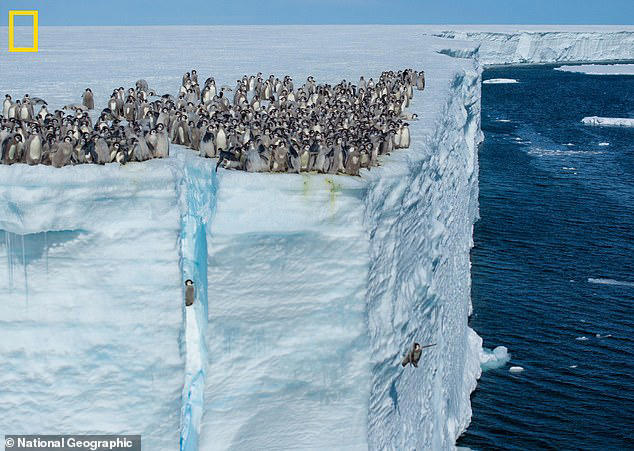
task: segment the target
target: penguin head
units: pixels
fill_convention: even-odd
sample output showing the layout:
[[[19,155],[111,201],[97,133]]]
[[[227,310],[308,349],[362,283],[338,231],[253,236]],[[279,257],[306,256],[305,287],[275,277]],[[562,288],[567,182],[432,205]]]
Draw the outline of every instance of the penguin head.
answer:
[[[193,285],[193,281],[191,279],[187,279],[185,282],[185,286],[186,285],[188,286]]]
[[[419,350],[420,348],[420,344],[418,343],[414,343],[414,348],[415,350]]]

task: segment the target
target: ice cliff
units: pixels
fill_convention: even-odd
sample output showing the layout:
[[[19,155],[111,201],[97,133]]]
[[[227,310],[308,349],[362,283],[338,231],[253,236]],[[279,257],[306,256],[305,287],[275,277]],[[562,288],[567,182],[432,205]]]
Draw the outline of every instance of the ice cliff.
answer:
[[[478,45],[462,41],[456,33],[451,40],[428,36],[439,31],[426,27],[370,27],[245,27],[42,29],[40,59],[14,53],[3,58],[0,91],[32,93],[62,105],[90,84],[98,99],[105,99],[110,88],[145,77],[156,91],[175,91],[183,71],[193,67],[226,83],[250,72],[290,74],[300,81],[310,74],[330,82],[380,74],[382,70],[413,66],[427,71],[428,89],[415,95],[411,108],[422,120],[411,123],[412,147],[386,158],[382,166],[355,178],[334,176],[251,174],[212,170],[214,162],[195,157],[190,151],[175,148],[169,160],[119,166],[38,167],[0,166],[0,352],[5,366],[0,374],[0,433],[141,433],[147,449],[383,449],[450,449],[471,418],[469,396],[480,374],[481,339],[468,327],[472,228],[477,216],[478,179],[477,144],[481,139],[479,50],[486,64],[596,60],[604,50],[611,59],[632,59],[631,35],[614,33],[602,43],[585,35],[483,33]],[[401,355],[415,341],[438,344],[425,352],[419,369],[399,367]],[[184,309],[183,281],[191,277],[197,286],[194,308]],[[203,50],[173,37],[188,33],[213,44]],[[96,32],[100,37],[97,51],[88,37]],[[312,51],[319,35],[320,52]]]
[[[496,26],[463,27],[448,28],[449,30],[433,33],[440,37],[480,42],[479,54],[482,64],[489,65],[531,63],[607,62],[629,60],[634,60],[634,29],[630,27],[598,27],[594,26],[578,27]]]

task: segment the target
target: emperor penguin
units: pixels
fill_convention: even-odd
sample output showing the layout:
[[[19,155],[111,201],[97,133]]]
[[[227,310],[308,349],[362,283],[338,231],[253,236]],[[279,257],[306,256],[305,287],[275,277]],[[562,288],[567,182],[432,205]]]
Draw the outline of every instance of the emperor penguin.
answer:
[[[359,152],[354,148],[349,149],[345,164],[345,170],[346,174],[353,176],[359,176],[360,161],[360,157]]]
[[[202,157],[212,158],[216,156],[216,149],[214,141],[214,129],[213,125],[209,125],[205,133],[202,138],[199,148],[199,155]]]
[[[422,348],[418,343],[414,343],[412,349],[406,354],[401,363],[404,368],[409,364],[415,367],[418,367],[418,363],[420,360],[422,352]]]
[[[400,129],[400,140],[399,147],[402,148],[409,148],[410,144],[410,137],[409,124],[407,123],[403,123]]]
[[[138,91],[147,92],[149,91],[149,87],[147,81],[143,79],[142,79],[135,81],[135,86],[137,90]]]
[[[123,115],[129,122],[133,122],[136,120],[138,112],[137,109],[137,105],[135,99],[129,96],[126,102],[123,107]]]
[[[202,133],[200,128],[192,121],[188,123],[190,134],[190,139],[189,137],[190,145],[189,143],[190,148],[196,151],[199,151],[202,138]]]
[[[56,151],[51,156],[51,162],[54,167],[59,168],[67,165],[70,161],[71,156],[73,152],[72,140],[70,136],[66,136],[62,142],[58,144]]]
[[[41,122],[43,122],[46,118],[49,113],[49,112],[46,105],[42,105],[41,109],[40,110],[37,115],[37,119]]]
[[[287,156],[287,151],[286,147],[282,144],[272,144],[271,172],[286,172],[287,166],[287,161],[286,154]]]
[[[247,153],[245,164],[245,168],[247,172],[262,172],[264,169],[264,163],[261,158],[259,152],[254,148],[250,148]]]
[[[115,92],[108,101],[108,105],[107,110],[110,112],[108,113],[114,117],[112,118],[117,118],[120,116],[119,103],[118,97]]]
[[[131,146],[132,150],[130,154],[130,157],[132,160],[140,162],[148,160],[153,156],[150,150],[144,137],[142,136],[132,137],[132,144]]]
[[[320,173],[325,173],[327,169],[326,166],[326,148],[323,144],[319,146],[317,155],[312,169]]]
[[[160,123],[156,126],[157,134],[157,142],[155,146],[154,153],[156,158],[167,158],[169,155],[169,137],[164,124]]]
[[[174,124],[172,135],[172,143],[187,146],[190,144],[190,135],[186,115],[182,115],[178,121]]]
[[[425,72],[423,71],[419,71],[416,77],[416,88],[421,91],[425,89]]]
[[[12,105],[13,104],[11,96],[7,93],[3,102],[3,109],[2,114],[5,118],[9,119],[8,114],[9,109]]]
[[[93,94],[90,88],[86,88],[84,93],[82,97],[82,104],[89,110],[93,110],[94,108],[94,99]]]
[[[27,100],[22,102],[18,112],[18,116],[16,117],[22,121],[30,121],[33,116],[32,111],[32,107],[28,99]]]
[[[292,142],[289,147],[287,158],[288,172],[293,173],[300,173],[301,169],[301,162],[299,153],[296,149],[295,145]]]
[[[26,160],[27,164],[32,165],[37,165],[41,163],[42,159],[42,138],[38,130],[33,130],[33,131],[26,140],[25,147]]]
[[[23,148],[23,139],[21,134],[16,134],[12,137],[6,138],[2,145],[2,155],[1,155],[3,164],[9,165],[21,162],[22,158]]]
[[[92,162],[103,165],[111,161],[110,152],[108,145],[106,141],[103,137],[98,137],[95,142],[94,150],[96,155],[96,160]]]
[[[227,149],[228,140],[227,139],[227,135],[224,129],[221,124],[216,133],[215,142],[215,147],[218,152]]]
[[[185,287],[186,285],[185,292],[185,303],[187,307],[193,305],[195,298],[195,292],[194,285],[192,280],[189,279],[185,281]]]

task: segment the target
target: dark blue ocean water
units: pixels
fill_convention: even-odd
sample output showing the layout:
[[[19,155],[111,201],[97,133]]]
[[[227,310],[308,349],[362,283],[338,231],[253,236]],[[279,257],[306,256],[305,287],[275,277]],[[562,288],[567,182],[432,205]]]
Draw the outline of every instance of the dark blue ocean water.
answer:
[[[471,425],[457,444],[475,449],[584,449],[611,450],[634,449],[634,129],[589,127],[581,124],[583,116],[634,117],[634,76],[593,76],[561,72],[543,66],[493,69],[485,71],[484,78],[515,78],[520,84],[483,85],[482,125],[486,139],[480,150],[480,219],[475,228],[475,246],[472,253],[473,300],[474,312],[470,325],[484,338],[484,347],[507,346],[512,358],[509,366],[484,373],[472,398],[473,416]],[[525,367],[523,374],[509,374],[510,364]]]

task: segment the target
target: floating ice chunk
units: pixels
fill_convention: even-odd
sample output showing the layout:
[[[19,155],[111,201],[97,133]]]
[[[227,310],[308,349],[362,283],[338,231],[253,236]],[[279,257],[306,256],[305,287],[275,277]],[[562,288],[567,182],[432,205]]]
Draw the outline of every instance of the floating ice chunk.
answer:
[[[588,339],[587,337],[583,336],[579,337],[577,337],[576,340],[581,341],[587,341]]]
[[[570,147],[572,147],[576,145],[573,143],[568,143],[564,145]]]
[[[513,366],[509,368],[509,372],[514,373],[520,373],[524,371],[524,368],[520,366]]]
[[[610,146],[610,143],[606,142],[602,142],[598,144],[599,146],[603,147]]]
[[[624,127],[634,127],[634,118],[612,118],[592,116],[593,117],[586,117],[582,119],[582,123],[586,125],[599,126]]]
[[[497,79],[493,79],[485,80],[484,79],[483,84],[512,84],[519,83],[518,80],[512,79],[499,78]]]
[[[612,334],[602,335],[597,333],[596,335],[595,333],[595,337],[600,338],[608,338],[612,337]]]
[[[599,65],[588,65],[566,66],[556,68],[555,70],[566,72],[581,73],[591,75],[634,75],[634,64],[616,64],[606,65],[603,64]]]
[[[634,282],[626,281],[620,281],[612,279],[602,278],[588,278],[588,282],[591,283],[595,284],[614,285],[618,285],[625,286],[634,287]]]
[[[574,369],[578,367],[578,365],[573,365],[569,366],[569,368]]]
[[[511,121],[512,120],[504,119],[497,119],[496,122],[505,123],[510,123]]]
[[[499,346],[492,350],[482,348],[480,355],[480,364],[481,368],[485,371],[487,370],[499,368],[505,365],[510,359],[510,355],[507,348],[503,346]]]

